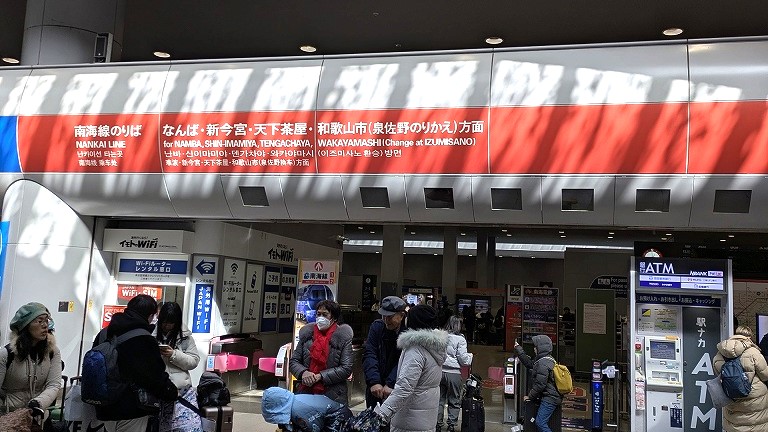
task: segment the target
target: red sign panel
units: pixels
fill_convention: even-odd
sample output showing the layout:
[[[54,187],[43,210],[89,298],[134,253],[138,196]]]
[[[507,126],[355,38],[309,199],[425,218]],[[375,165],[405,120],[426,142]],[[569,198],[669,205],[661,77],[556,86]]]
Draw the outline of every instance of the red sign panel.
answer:
[[[491,110],[491,128],[490,158],[491,174],[685,174],[686,167],[687,103],[649,103],[644,104],[517,107],[496,107]]]
[[[355,173],[366,174],[389,173],[437,174],[460,173],[488,173],[488,108],[451,108],[447,109],[415,109],[348,111],[318,111],[317,144],[318,173]]]
[[[160,168],[157,145],[157,114],[142,114],[84,115],[47,115],[19,116],[18,121],[18,147],[22,172],[121,173],[157,173]]]
[[[118,299],[120,300],[129,301],[134,297],[141,294],[148,295],[158,301],[162,300],[163,294],[163,287],[159,286],[130,285],[129,285],[118,284]]]
[[[160,144],[164,171],[175,173],[315,173],[314,122],[314,112],[310,111],[292,112],[189,113],[164,114],[160,115]]]
[[[105,305],[103,308],[102,320],[102,324],[101,328],[107,327],[111,321],[113,315],[117,313],[123,312],[126,308],[126,306],[120,305]]]

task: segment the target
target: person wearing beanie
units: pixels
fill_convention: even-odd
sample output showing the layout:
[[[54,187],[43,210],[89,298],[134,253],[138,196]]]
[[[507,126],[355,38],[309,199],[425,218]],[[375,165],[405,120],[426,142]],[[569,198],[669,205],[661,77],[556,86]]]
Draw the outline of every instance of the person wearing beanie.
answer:
[[[529,372],[530,389],[524,400],[538,404],[535,422],[538,432],[552,432],[548,423],[557,406],[561,404],[563,397],[559,392],[553,380],[549,378],[557,361],[552,357],[553,343],[548,335],[535,335],[530,339],[534,345],[535,359],[531,359],[525,352],[522,346],[515,341],[514,350],[518,358]]]
[[[347,406],[334,401],[324,395],[304,394],[295,395],[286,389],[279,387],[270,387],[264,391],[262,398],[262,414],[266,422],[279,425],[281,430],[296,432],[339,432],[346,420],[352,417],[352,413]]]
[[[382,404],[375,407],[374,411],[384,423],[389,423],[391,432],[433,432],[437,423],[440,392],[439,388],[442,377],[442,367],[445,361],[448,342],[448,335],[446,331],[437,329],[437,312],[430,306],[421,304],[410,308],[408,312],[407,321],[408,330],[400,334],[396,344],[402,351],[398,366],[398,374],[394,389],[390,395]]]
[[[45,306],[39,303],[32,302],[19,307],[10,323],[11,335],[8,348],[0,348],[0,397],[5,400],[0,402],[0,409],[10,411],[25,407],[35,410],[44,410],[55,402],[62,384],[62,367],[61,354],[54,337],[49,331],[50,314]]]

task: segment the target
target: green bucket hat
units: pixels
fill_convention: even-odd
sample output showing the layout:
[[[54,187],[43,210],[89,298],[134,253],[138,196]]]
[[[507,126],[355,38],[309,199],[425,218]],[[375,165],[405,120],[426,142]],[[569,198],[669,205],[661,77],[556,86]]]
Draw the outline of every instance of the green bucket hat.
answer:
[[[28,325],[40,315],[48,315],[49,313],[45,306],[36,302],[30,302],[19,308],[16,312],[10,323],[10,329],[18,333],[19,332]]]

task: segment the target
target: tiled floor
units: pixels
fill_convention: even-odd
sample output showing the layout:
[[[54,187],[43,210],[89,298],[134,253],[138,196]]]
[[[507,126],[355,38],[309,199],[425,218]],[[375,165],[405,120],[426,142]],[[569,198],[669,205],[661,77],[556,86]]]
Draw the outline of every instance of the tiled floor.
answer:
[[[473,371],[485,378],[483,392],[485,405],[486,427],[486,432],[509,432],[513,429],[511,424],[502,424],[504,399],[502,383],[487,379],[488,367],[501,367],[508,356],[499,346],[492,346],[472,345],[469,350],[475,354]],[[235,411],[234,432],[248,432],[255,431],[271,432],[276,430],[276,426],[265,422],[261,413],[261,402],[260,391],[252,391],[247,395],[233,396],[232,405]],[[575,422],[583,421],[591,415],[589,403],[588,385],[576,383],[583,390],[573,398],[569,399],[564,405],[563,417],[575,419]],[[363,404],[351,408],[355,413],[365,408]],[[622,431],[629,431],[625,424],[618,429]],[[573,431],[578,430],[563,427],[563,431]],[[605,402],[610,405],[610,400]]]

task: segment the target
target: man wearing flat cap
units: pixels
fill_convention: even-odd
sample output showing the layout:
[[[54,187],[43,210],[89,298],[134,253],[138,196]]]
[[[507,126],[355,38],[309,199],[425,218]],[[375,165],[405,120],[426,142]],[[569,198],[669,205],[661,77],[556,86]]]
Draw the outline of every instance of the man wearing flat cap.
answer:
[[[397,345],[398,336],[406,327],[404,322],[406,303],[400,298],[396,296],[388,296],[380,301],[380,307],[378,311],[382,318],[374,321],[369,328],[363,360],[366,384],[366,403],[368,407],[375,406],[377,402],[382,402],[394,389],[397,376],[397,367],[401,352]]]

